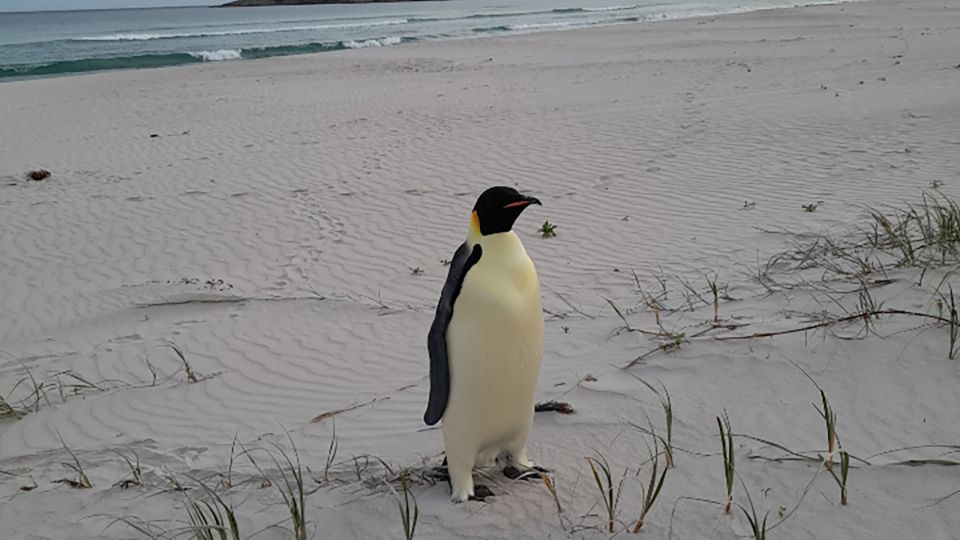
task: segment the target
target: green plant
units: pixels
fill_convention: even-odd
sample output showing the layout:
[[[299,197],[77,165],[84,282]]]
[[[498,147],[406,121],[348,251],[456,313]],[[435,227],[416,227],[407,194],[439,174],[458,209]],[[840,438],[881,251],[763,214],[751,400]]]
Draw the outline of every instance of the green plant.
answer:
[[[392,494],[398,507],[401,518],[401,522],[405,540],[412,540],[414,537],[419,517],[419,508],[416,499],[411,490],[411,485],[410,474],[408,470],[404,470],[400,474],[399,480],[402,493],[402,497],[392,485],[388,482],[386,483]]]
[[[188,382],[191,383],[196,383],[203,379],[192,368],[190,364],[187,360],[182,350],[175,343],[168,343],[168,345],[174,352],[182,362]]]
[[[949,308],[949,343],[948,358],[952,360],[956,359],[958,337],[960,337],[960,319],[955,301],[955,297],[952,285],[948,284],[949,292],[949,297],[940,292],[940,305]]]
[[[659,299],[652,294],[645,291],[636,272],[632,270],[632,274],[639,292],[646,305],[654,314],[656,324],[661,335],[666,333],[662,325],[661,318],[661,312],[664,311],[664,307],[661,303]],[[662,291],[659,297],[662,298],[666,296],[666,284],[663,279],[657,278],[661,286]]]
[[[832,469],[834,453],[838,447],[838,438],[836,429],[837,417],[828,400],[823,390],[817,386],[821,397],[822,409],[815,406],[815,408],[821,416],[825,422],[827,441],[828,447],[827,456],[817,455],[824,462],[827,469]]]
[[[714,315],[713,320],[714,324],[719,323],[719,306],[720,292],[718,284],[718,275],[715,274],[712,279],[710,276],[705,276],[709,289],[713,297],[713,305]]]
[[[615,484],[608,461],[603,455],[597,452],[595,457],[585,457],[591,470],[594,481],[597,488],[600,493],[606,511],[607,519],[607,529],[609,533],[613,533],[615,529],[623,485],[626,470],[621,478]]]
[[[77,477],[73,479],[64,478],[56,482],[65,483],[72,487],[82,489],[88,489],[94,487],[86,473],[81,463],[75,454],[66,444],[63,438],[58,432],[58,437],[63,447],[71,457],[72,462],[63,462],[62,464],[76,473]]]
[[[769,512],[765,513],[762,520],[758,515],[749,491],[741,478],[741,483],[748,501],[749,509],[739,504],[737,505],[741,510],[747,519],[750,526],[752,535],[754,540],[765,540],[767,531],[767,520]],[[780,512],[782,517],[785,510],[781,505]]]
[[[336,433],[336,419],[333,417],[332,424],[332,433],[330,443],[329,443],[327,456],[325,464],[323,478],[324,482],[329,482],[329,473],[337,455],[339,445],[338,444]]]
[[[288,453],[276,443],[270,442],[274,450],[263,449],[274,463],[278,470],[281,482],[274,482],[288,510],[291,521],[291,526],[296,540],[307,540],[305,508],[305,494],[303,472],[298,451],[290,433],[285,431],[294,456],[292,460]],[[264,479],[268,478],[266,474],[250,453],[241,444],[241,449]]]
[[[657,395],[665,416],[665,420],[666,438],[653,433],[652,427],[649,432],[660,440],[664,445],[665,466],[668,468],[674,468],[674,457],[672,441],[673,414],[672,401],[667,387],[662,382],[660,385],[662,392],[646,381],[636,376],[631,374],[635,378],[641,383]]]
[[[629,332],[634,332],[638,330],[632,327],[622,311],[619,308],[613,301],[609,299],[604,297],[604,299],[611,307],[624,324],[624,328]]]
[[[236,449],[238,437],[238,433],[236,433],[232,441],[230,449],[230,454],[227,467],[226,472],[221,474],[220,486],[226,489],[231,488],[233,484],[232,477],[232,472],[236,453]]]
[[[551,475],[542,472],[541,477],[544,485],[554,500],[558,515],[562,515],[563,510],[559,499],[555,481]]]
[[[645,484],[641,485],[642,503],[640,515],[633,528],[633,533],[638,533],[645,523],[646,516],[656,501],[662,489],[669,468],[666,465],[661,471],[659,467],[659,460],[660,452],[658,446],[658,437],[654,434],[653,441],[654,446],[652,450],[648,447],[648,451],[651,456],[651,466],[649,479]],[[639,475],[640,472],[639,468],[637,474]]]
[[[241,540],[239,528],[234,509],[220,497],[217,493],[201,482],[197,482],[208,495],[209,500],[196,500],[185,493],[187,518],[188,527],[185,532],[191,534],[195,540]]]
[[[818,389],[821,397],[821,408],[814,406],[825,423],[827,442],[827,456],[819,454],[817,456],[824,464],[825,468],[838,484],[841,492],[841,505],[847,505],[847,485],[850,456],[846,451],[839,451],[840,464],[840,471],[839,476],[834,469],[834,456],[840,448],[839,438],[837,432],[837,416],[831,405],[824,391],[805,371],[804,373]]]
[[[667,340],[659,344],[658,349],[664,352],[674,352],[680,350],[682,344],[686,342],[686,337],[685,333],[672,333],[668,332],[663,336]]]
[[[555,228],[556,230],[556,225],[552,224],[548,221],[544,221],[541,227],[537,232],[539,232],[543,238],[555,237],[556,235]]]
[[[735,473],[735,460],[733,440],[733,434],[727,413],[724,411],[722,416],[716,416],[721,442],[726,491],[726,496],[724,502],[724,513],[730,514],[733,499],[732,494],[734,485]]]
[[[128,466],[131,472],[131,476],[129,479],[121,480],[117,485],[124,489],[133,486],[141,486],[143,483],[139,456],[132,448],[130,450],[133,456],[132,460],[124,454],[116,450],[113,451],[124,460]]]
[[[877,313],[883,311],[883,302],[877,303],[874,299],[870,292],[868,284],[860,277],[860,287],[858,291],[858,300],[857,311],[861,316],[864,323],[864,334],[866,335],[871,331],[874,319],[877,317]]]
[[[840,472],[839,476],[833,469],[832,466],[827,466],[827,470],[837,483],[840,489],[841,495],[841,505],[847,505],[847,485],[850,457],[847,451],[839,451],[840,463]]]
[[[0,418],[7,418],[11,417],[17,419],[21,417],[20,412],[16,409],[0,394]]]

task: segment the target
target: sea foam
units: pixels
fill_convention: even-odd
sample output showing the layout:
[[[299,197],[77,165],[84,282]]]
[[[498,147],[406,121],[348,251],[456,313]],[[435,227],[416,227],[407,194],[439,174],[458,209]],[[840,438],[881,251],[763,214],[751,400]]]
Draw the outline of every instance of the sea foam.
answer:
[[[397,45],[402,42],[402,38],[394,36],[395,37],[390,37],[378,39],[372,39],[361,41],[346,41],[342,42],[343,47],[354,49],[359,48],[380,47],[384,46]]]
[[[320,30],[363,28],[406,24],[408,19],[390,19],[384,20],[359,22],[355,23],[329,24],[286,26],[269,28],[249,28],[230,30],[204,30],[193,32],[165,33],[127,33],[92,36],[86,36],[71,38],[72,41],[91,41],[95,42],[126,41],[146,41],[171,39],[260,34]]]
[[[241,50],[237,49],[220,49],[222,50],[211,51],[189,52],[188,54],[193,57],[206,61],[215,61],[236,60],[241,58]]]

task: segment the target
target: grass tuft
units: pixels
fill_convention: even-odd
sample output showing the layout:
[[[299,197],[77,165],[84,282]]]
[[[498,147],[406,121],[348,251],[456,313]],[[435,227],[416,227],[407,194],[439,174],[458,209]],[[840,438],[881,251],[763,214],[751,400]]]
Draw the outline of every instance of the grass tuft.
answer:
[[[419,509],[417,501],[411,489],[412,483],[408,469],[400,472],[399,482],[401,490],[400,494],[388,481],[386,484],[393,496],[400,512],[401,522],[405,540],[413,540],[415,534],[419,516]]]
[[[336,434],[336,421],[334,417],[332,424],[332,436],[328,447],[328,451],[324,469],[323,482],[329,482],[329,473],[333,465],[336,458],[339,446]]]
[[[617,483],[614,481],[608,461],[603,455],[597,452],[596,457],[586,457],[589,466],[596,486],[601,495],[607,516],[607,529],[610,534],[614,533],[618,515],[624,479],[626,475],[626,470]]]
[[[658,446],[658,437],[654,434],[653,441],[654,445],[651,450],[648,445],[648,451],[651,456],[651,466],[649,480],[641,486],[642,502],[641,511],[632,531],[634,533],[639,533],[645,522],[645,518],[660,494],[662,488],[669,468],[666,466],[660,469],[659,457],[661,453]]]
[[[203,379],[193,370],[192,367],[186,358],[182,350],[175,343],[169,343],[168,345],[180,359],[183,364],[188,383],[196,383]]]
[[[724,411],[722,416],[716,417],[721,441],[726,491],[726,496],[724,500],[724,513],[730,514],[733,501],[733,491],[735,475],[735,460],[733,440],[733,434],[727,413]]]
[[[548,221],[544,221],[541,227],[537,232],[544,238],[556,237],[556,225],[552,224]]]
[[[719,315],[719,306],[721,297],[726,296],[726,292],[723,292],[725,288],[718,283],[719,275],[715,273],[712,277],[708,275],[705,277],[708,287],[713,299],[713,324],[719,324],[720,320]]]
[[[62,464],[76,473],[77,477],[73,479],[67,478],[55,481],[59,483],[64,483],[72,487],[80,489],[88,489],[94,487],[86,473],[81,463],[75,454],[67,445],[58,431],[57,435],[63,447],[72,458],[72,462],[63,462]]]
[[[828,448],[828,452],[826,456],[818,455],[827,470],[837,483],[841,493],[841,505],[847,505],[847,485],[850,455],[845,451],[840,451],[838,455],[840,459],[840,471],[839,475],[834,469],[834,461],[833,457],[839,448],[839,441],[836,429],[837,421],[837,416],[829,403],[824,391],[820,388],[820,392],[822,403],[822,409],[817,409],[821,416],[825,421],[827,436]]]
[[[280,475],[280,482],[273,482],[287,507],[294,536],[298,540],[307,540],[305,505],[305,495],[303,471],[298,451],[290,433],[285,431],[293,453],[293,457],[278,444],[270,442],[274,450],[264,449],[269,458],[273,461]],[[241,449],[263,478],[268,478],[264,471],[248,451],[241,444]]]
[[[958,339],[960,336],[960,318],[958,318],[958,311],[956,306],[955,297],[952,285],[948,284],[949,296],[940,292],[940,305],[948,309],[949,313],[949,343],[948,358],[952,360],[956,359]]]
[[[646,381],[636,376],[633,377],[656,394],[659,400],[665,416],[666,437],[660,436],[654,433],[650,430],[651,434],[660,439],[664,446],[665,464],[667,468],[674,468],[674,454],[672,441],[673,425],[673,410],[671,398],[667,388],[661,381],[660,385],[661,389],[658,389]]]
[[[754,540],[765,540],[767,531],[767,520],[769,512],[765,513],[761,519],[758,515],[750,494],[746,487],[743,483],[741,478],[741,482],[748,501],[749,509],[739,504],[737,505],[747,519],[751,530],[752,536]]]
[[[658,346],[658,350],[669,353],[678,351],[687,340],[685,333],[671,333],[667,332],[663,337],[667,340],[662,342]]]
[[[201,482],[197,482],[207,494],[209,499],[195,499],[186,494],[187,528],[185,532],[192,535],[195,540],[242,540],[234,508],[223,500],[216,492]]]
[[[828,448],[826,457],[819,456],[825,463],[827,468],[831,470],[833,463],[833,457],[838,446],[838,437],[836,429],[837,421],[837,417],[828,400],[823,389],[818,387],[821,398],[822,409],[814,406],[823,419],[825,423],[827,442]]]
[[[142,486],[143,484],[141,468],[139,455],[133,449],[129,449],[133,456],[133,460],[119,451],[116,450],[112,451],[124,460],[130,469],[132,477],[119,481],[116,485],[124,489],[126,489],[132,486]]]
[[[221,474],[220,486],[225,489],[230,489],[233,485],[232,475],[234,462],[236,454],[236,450],[238,435],[236,432],[232,441],[230,449],[230,455],[227,467],[226,472]]]
[[[21,415],[20,411],[12,405],[0,394],[0,419],[5,418],[10,418],[19,419]]]

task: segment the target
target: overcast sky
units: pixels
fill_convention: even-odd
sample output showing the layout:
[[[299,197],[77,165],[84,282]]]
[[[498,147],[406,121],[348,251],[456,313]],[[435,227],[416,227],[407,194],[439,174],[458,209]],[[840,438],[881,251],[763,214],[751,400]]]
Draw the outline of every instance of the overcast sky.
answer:
[[[173,6],[185,6],[210,5],[222,3],[227,0],[86,0],[0,0],[0,11],[34,11],[60,9],[58,10],[68,9],[72,10],[114,8]]]

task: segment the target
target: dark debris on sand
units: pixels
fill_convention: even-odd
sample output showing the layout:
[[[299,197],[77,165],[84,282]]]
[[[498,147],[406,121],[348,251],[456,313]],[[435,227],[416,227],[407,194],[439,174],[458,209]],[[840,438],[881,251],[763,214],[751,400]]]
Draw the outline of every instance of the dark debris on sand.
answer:
[[[28,173],[29,178],[35,181],[41,181],[45,179],[50,177],[51,175],[50,171],[43,169],[36,169],[38,170],[33,170]]]
[[[552,400],[545,402],[537,403],[535,406],[535,412],[544,412],[551,411],[566,415],[574,413],[574,408],[569,403]]]

